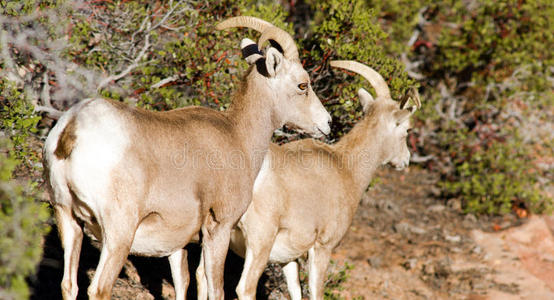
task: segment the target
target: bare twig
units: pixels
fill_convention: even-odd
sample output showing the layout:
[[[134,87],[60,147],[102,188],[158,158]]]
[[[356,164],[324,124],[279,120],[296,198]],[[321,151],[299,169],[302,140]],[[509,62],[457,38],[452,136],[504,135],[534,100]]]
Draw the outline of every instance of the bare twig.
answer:
[[[146,34],[145,38],[144,45],[141,51],[134,60],[132,64],[128,66],[125,70],[118,74],[109,76],[101,81],[97,88],[97,92],[108,85],[110,82],[119,80],[128,74],[134,69],[139,66],[140,61],[146,56],[147,52],[147,51],[150,47],[150,43],[149,40],[150,34]]]
[[[163,16],[161,20],[150,28],[149,27],[147,32],[148,32],[152,31],[164,24],[169,17],[175,10],[176,6],[173,5],[173,0],[170,0],[168,4],[169,4],[169,8],[165,15]]]
[[[53,119],[58,119],[63,113],[63,112],[53,107],[51,102],[50,95],[50,86],[48,80],[48,76],[47,72],[43,72],[43,88],[40,97],[42,101],[43,105],[35,104],[35,111],[46,112],[48,116]]]
[[[178,75],[175,75],[171,76],[162,80],[161,80],[155,84],[154,83],[151,87],[152,89],[156,89],[161,87],[168,83],[176,81],[179,77]]]
[[[35,105],[35,111],[40,112],[46,112],[50,118],[55,119],[55,120],[60,118],[63,113],[63,112],[56,109],[52,107],[43,106],[41,105]]]
[[[421,156],[416,153],[414,153],[410,158],[410,162],[419,163],[427,162],[427,161],[431,160],[436,159],[436,156],[431,154],[430,155],[422,156]]]

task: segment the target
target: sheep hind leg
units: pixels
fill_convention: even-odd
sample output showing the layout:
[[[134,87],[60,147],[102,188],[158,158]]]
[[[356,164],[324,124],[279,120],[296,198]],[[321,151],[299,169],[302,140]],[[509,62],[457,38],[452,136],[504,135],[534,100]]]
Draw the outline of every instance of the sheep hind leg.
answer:
[[[112,210],[108,213],[100,214],[106,217],[101,220],[102,235],[102,248],[99,262],[91,284],[88,289],[88,293],[89,299],[100,300],[106,300],[110,299],[112,288],[123,266],[128,255],[134,238],[137,220],[130,215],[129,211],[121,210]],[[121,222],[121,220],[126,220],[126,222]]]
[[[71,208],[63,205],[56,204],[54,206],[56,223],[57,223],[59,235],[61,240],[64,251],[64,273],[61,285],[63,299],[66,300],[76,299],[78,294],[77,273],[79,265],[79,260],[83,236],[82,230],[71,212]]]
[[[204,260],[202,252],[201,251],[200,258],[200,259],[198,267],[196,271],[197,289],[197,299],[200,300],[207,300],[208,298],[208,294],[207,281],[205,273],[204,264]]]
[[[236,291],[239,299],[256,299],[256,291],[259,279],[265,268],[269,259],[273,244],[277,234],[277,229],[278,227],[267,221],[263,226],[260,222],[255,222],[255,227],[251,226],[244,232],[249,232],[246,236],[246,248],[244,268],[238,285],[237,286]]]

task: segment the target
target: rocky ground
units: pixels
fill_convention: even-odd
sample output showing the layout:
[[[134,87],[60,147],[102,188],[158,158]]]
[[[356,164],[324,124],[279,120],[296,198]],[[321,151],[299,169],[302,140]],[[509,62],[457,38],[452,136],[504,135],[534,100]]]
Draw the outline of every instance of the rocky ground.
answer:
[[[415,168],[403,173],[385,169],[380,175],[381,181],[365,195],[350,231],[335,252],[335,260],[349,262],[355,266],[342,294],[348,299],[359,296],[369,299],[554,299],[554,218],[541,216],[518,218],[514,215],[494,218],[460,214],[460,204],[457,200],[443,201],[434,196],[438,192],[433,190],[434,176]]]
[[[400,172],[389,169],[380,170],[377,180],[364,196],[350,230],[335,252],[330,270],[335,276],[329,283],[329,292],[338,297],[374,299],[554,299],[554,217],[534,216],[519,218],[514,215],[502,217],[479,217],[461,214],[460,202],[456,200],[444,201],[437,197],[438,191],[434,189],[435,175],[411,166],[410,170]],[[112,299],[170,299],[174,297],[167,259],[130,257],[114,288]],[[63,253],[54,230],[46,239],[45,252],[38,275],[30,280],[34,291],[33,299],[60,299],[59,285],[63,272]],[[81,259],[79,278],[80,298],[86,299],[86,290],[99,257],[99,251],[85,239]],[[258,294],[266,298],[281,299],[287,297],[278,266],[270,266],[261,281]],[[233,290],[238,280],[242,263],[240,258],[230,254],[226,267],[226,298],[236,297]],[[199,246],[189,245],[190,270],[192,275],[198,262]],[[191,278],[190,300],[195,298],[195,281]]]

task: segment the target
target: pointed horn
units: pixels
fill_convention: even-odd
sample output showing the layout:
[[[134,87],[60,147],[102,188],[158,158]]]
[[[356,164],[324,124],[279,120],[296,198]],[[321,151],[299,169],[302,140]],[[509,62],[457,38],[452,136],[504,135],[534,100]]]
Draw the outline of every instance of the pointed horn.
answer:
[[[400,102],[400,109],[404,109],[406,107],[404,107],[410,98],[411,99],[412,99],[417,109],[421,108],[421,102],[419,94],[417,90],[417,89],[412,87],[412,88],[409,89],[402,98]]]
[[[409,99],[410,97],[410,91],[406,92],[402,98],[401,98],[399,107],[401,108],[399,109],[404,109],[404,107]]]
[[[277,27],[272,27],[263,31],[261,36],[258,41],[258,45],[261,49],[267,41],[274,41],[279,44],[283,52],[284,57],[288,59],[293,60],[299,61],[299,53],[295,43],[291,35],[285,31]]]
[[[245,27],[253,29],[259,32],[262,32],[268,28],[274,27],[274,25],[268,22],[261,19],[249,16],[240,16],[236,17],[233,17],[225,20],[216,25],[216,30],[222,30],[230,28],[241,27]]]
[[[414,101],[417,108],[418,109],[422,108],[421,107],[421,102],[419,94],[417,89],[412,87],[411,89],[413,93],[412,94],[412,98]]]
[[[386,98],[391,99],[390,91],[385,81],[381,75],[373,69],[365,65],[355,61],[348,61],[336,60],[329,62],[331,66],[345,69],[356,73],[362,75],[365,79],[369,81],[373,88],[374,88],[378,98]]]

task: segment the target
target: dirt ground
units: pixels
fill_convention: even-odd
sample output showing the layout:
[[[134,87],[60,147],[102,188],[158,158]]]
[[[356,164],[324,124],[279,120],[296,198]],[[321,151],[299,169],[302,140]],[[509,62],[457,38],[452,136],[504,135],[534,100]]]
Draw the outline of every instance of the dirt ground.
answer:
[[[403,172],[385,168],[377,173],[378,180],[363,197],[350,230],[333,255],[333,262],[330,271],[337,272],[347,263],[353,265],[353,269],[347,272],[348,278],[335,293],[345,298],[382,299],[554,299],[554,216],[533,216],[521,219],[513,215],[502,217],[479,217],[461,214],[460,202],[454,199],[447,202],[437,197],[439,193],[434,186],[436,177],[428,172],[413,167]],[[167,259],[130,257],[114,287],[112,299],[172,299],[174,295]],[[37,276],[29,280],[34,292],[32,299],[61,299],[59,286],[63,273],[63,252],[54,229],[46,239],[44,256]],[[99,257],[99,251],[85,238],[79,271],[79,298],[86,299],[86,290]],[[259,284],[258,298],[282,299],[287,297],[278,266],[270,266]],[[240,276],[243,261],[231,253],[227,259],[225,280],[226,298],[235,298],[234,289]],[[198,262],[199,246],[189,244],[189,269],[193,275]],[[192,276],[188,298],[196,299],[194,275]]]

